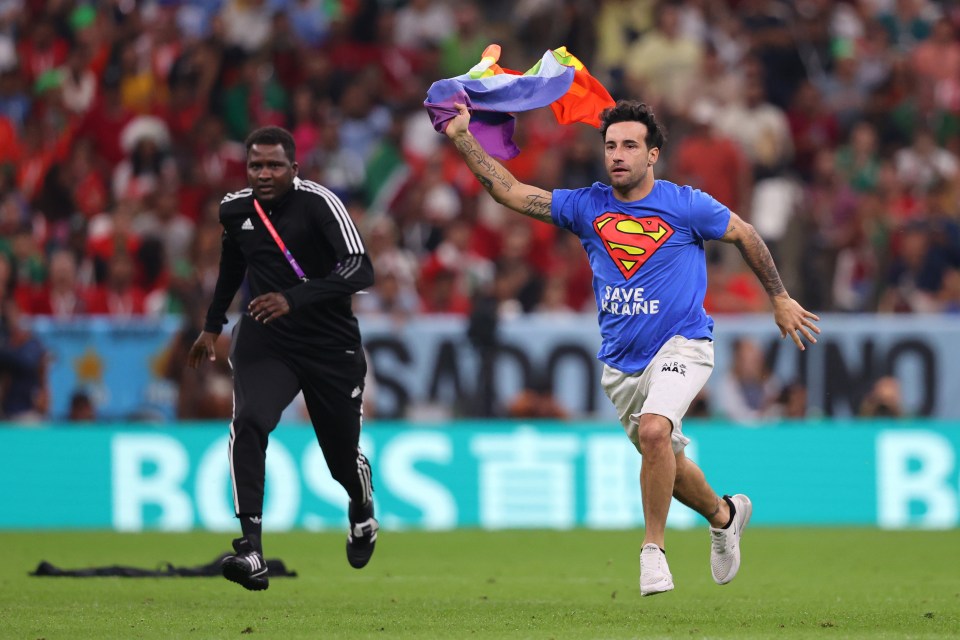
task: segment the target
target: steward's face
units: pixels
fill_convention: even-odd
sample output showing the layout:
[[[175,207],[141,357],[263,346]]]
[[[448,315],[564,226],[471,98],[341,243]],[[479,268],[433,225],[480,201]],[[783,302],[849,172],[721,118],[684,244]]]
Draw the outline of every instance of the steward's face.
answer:
[[[282,197],[291,187],[298,172],[298,163],[289,161],[281,144],[269,145],[253,144],[247,155],[247,172],[248,182],[258,200],[262,202],[270,202]]]

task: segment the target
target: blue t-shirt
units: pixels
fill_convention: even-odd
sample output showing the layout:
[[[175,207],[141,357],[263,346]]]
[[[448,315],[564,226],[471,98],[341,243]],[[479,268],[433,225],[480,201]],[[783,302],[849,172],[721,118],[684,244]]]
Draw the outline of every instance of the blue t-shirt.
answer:
[[[691,339],[712,339],[713,320],[704,312],[703,303],[707,282],[704,241],[723,237],[729,222],[730,210],[708,194],[687,186],[681,187],[666,180],[656,180],[651,193],[639,201],[623,202],[616,199],[610,186],[598,182],[586,189],[553,191],[552,217],[555,224],[576,233],[586,251],[592,271],[602,343],[598,356],[599,360],[623,372],[634,373],[643,370],[663,344],[676,335]]]

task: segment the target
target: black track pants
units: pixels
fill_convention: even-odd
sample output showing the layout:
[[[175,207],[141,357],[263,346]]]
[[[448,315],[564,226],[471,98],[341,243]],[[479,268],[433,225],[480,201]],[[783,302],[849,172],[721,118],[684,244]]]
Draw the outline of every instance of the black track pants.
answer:
[[[367,502],[373,496],[369,463],[359,449],[362,395],[367,366],[362,349],[323,352],[282,353],[263,335],[267,329],[245,314],[234,329],[230,357],[234,381],[234,411],[230,434],[229,457],[236,513],[261,513],[263,506],[266,450],[269,435],[277,425],[284,410],[301,390],[321,449],[333,478],[343,486],[351,500],[359,504]]]

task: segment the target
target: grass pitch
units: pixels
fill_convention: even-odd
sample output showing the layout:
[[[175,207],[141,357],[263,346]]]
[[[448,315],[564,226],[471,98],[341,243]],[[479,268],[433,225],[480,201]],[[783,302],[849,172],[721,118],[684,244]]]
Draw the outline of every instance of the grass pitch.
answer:
[[[412,638],[569,639],[590,638],[960,638],[960,530],[933,532],[888,532],[869,530],[751,528],[744,537],[742,571],[734,582],[721,588],[712,582],[708,565],[709,537],[705,529],[668,532],[668,557],[676,585],[675,592],[640,599],[638,585],[639,531],[382,532],[372,564],[357,572],[345,560],[343,533],[266,534],[266,557],[282,559],[300,577],[272,579],[268,592],[252,593],[221,578],[40,578],[27,576],[42,559],[64,569],[118,564],[152,568],[166,561],[178,566],[202,565],[229,548],[229,534],[0,533],[5,558],[0,567],[0,638],[36,639],[135,638]]]

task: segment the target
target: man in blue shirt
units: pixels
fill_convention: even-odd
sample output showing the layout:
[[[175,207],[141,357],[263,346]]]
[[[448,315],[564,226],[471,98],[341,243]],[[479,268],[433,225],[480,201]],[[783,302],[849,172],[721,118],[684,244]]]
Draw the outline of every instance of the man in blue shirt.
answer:
[[[740,538],[753,509],[745,494],[718,497],[697,465],[685,457],[683,449],[690,440],[682,435],[682,418],[691,402],[705,384],[713,367],[712,320],[702,308],[707,283],[704,242],[712,239],[734,244],[767,290],[782,337],[788,336],[804,351],[803,338],[814,344],[818,317],[802,308],[785,290],[768,249],[753,227],[708,194],[655,178],[654,170],[665,136],[651,109],[639,102],[620,101],[600,115],[609,185],[598,183],[584,189],[547,191],[517,181],[502,165],[488,155],[469,131],[470,113],[464,105],[456,105],[459,113],[445,129],[473,173],[497,202],[530,217],[568,229],[580,238],[593,272],[602,343],[598,357],[604,365],[602,382],[630,439],[642,454],[641,489],[646,529],[640,565],[641,596],[674,589],[664,550],[665,524],[672,497],[703,515],[710,522],[712,575],[719,585],[733,580],[740,567]]]

